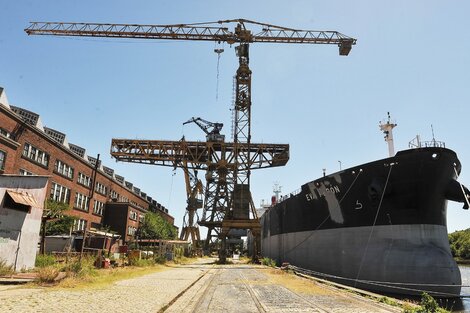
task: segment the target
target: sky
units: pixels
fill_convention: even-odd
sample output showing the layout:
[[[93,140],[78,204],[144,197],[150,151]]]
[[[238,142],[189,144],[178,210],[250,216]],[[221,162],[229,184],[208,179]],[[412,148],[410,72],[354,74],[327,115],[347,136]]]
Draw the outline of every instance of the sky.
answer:
[[[41,36],[27,36],[24,30],[30,21],[162,24],[196,23],[241,18],[292,28],[314,30],[334,30],[358,39],[349,56],[339,56],[337,47],[332,45],[312,45],[255,43],[250,46],[250,67],[252,71],[252,143],[290,143],[290,159],[286,167],[257,170],[251,175],[251,188],[255,204],[271,197],[275,182],[282,186],[282,195],[297,190],[303,184],[321,176],[323,167],[329,173],[389,156],[388,149],[378,125],[390,113],[397,126],[394,131],[396,150],[407,149],[409,141],[419,134],[424,141],[433,139],[431,124],[436,139],[446,142],[446,147],[456,151],[462,164],[460,182],[470,186],[470,147],[468,140],[470,109],[467,96],[470,80],[470,25],[468,1],[403,1],[345,1],[279,0],[239,1],[202,0],[198,1],[142,0],[126,1],[0,0],[0,86],[4,88],[11,104],[40,114],[44,125],[67,134],[68,141],[86,148],[88,156],[99,155],[105,164],[168,208],[180,228],[186,205],[183,171],[155,166],[116,162],[109,154],[111,138],[179,140],[184,134],[187,140],[204,140],[205,135],[195,124],[181,125],[193,116],[224,123],[223,133],[230,138],[233,79],[238,63],[233,46],[208,42]],[[470,228],[470,212],[462,210],[462,204],[448,203],[448,232]],[[215,48],[224,48],[219,60]]]

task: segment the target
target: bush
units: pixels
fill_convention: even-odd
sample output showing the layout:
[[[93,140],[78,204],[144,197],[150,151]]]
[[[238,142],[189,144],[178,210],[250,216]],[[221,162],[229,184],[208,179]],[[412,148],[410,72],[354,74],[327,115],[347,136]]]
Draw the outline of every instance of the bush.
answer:
[[[5,260],[4,260],[0,258],[0,276],[5,276],[10,275],[14,273],[13,267],[11,265],[7,265]]]
[[[43,267],[38,270],[37,274],[37,278],[40,283],[52,283],[58,275],[59,274],[59,270],[57,267],[53,266],[46,266],[48,267]]]
[[[64,267],[64,271],[66,271],[68,276],[75,276],[82,277],[91,276],[95,276],[97,272],[94,265],[95,259],[94,257],[84,257],[80,260],[77,260],[71,263]]]
[[[420,304],[420,306],[415,308],[411,308],[407,307],[404,309],[404,313],[442,313],[451,312],[441,308],[440,308],[438,304],[434,298],[428,294],[424,292],[423,292]]]
[[[139,267],[146,267],[155,265],[155,260],[151,259],[146,259],[130,258],[129,261],[129,265]]]
[[[35,266],[40,268],[55,265],[56,263],[56,261],[54,256],[45,254],[40,254],[36,256]]]
[[[167,261],[165,256],[164,255],[160,255],[158,256],[154,259],[155,263],[161,264],[165,264],[166,262]]]
[[[276,267],[276,261],[272,259],[265,257],[261,259],[261,264],[264,265],[271,267]]]

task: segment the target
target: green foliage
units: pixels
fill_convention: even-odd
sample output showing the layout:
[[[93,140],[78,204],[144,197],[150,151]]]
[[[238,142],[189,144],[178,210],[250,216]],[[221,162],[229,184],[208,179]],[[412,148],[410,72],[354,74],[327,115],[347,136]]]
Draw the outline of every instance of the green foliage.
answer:
[[[143,259],[133,258],[129,258],[129,265],[139,267],[146,267],[155,265],[155,260],[153,259]]]
[[[70,230],[70,229],[73,225],[75,220],[76,220],[76,217],[71,216],[67,215],[62,216],[56,220],[51,221],[46,224],[46,234],[47,236],[52,235],[58,235],[69,234]]]
[[[470,228],[465,230],[459,231],[449,234],[449,241],[451,250],[454,257],[465,259],[470,259]]]
[[[95,257],[84,257],[80,260],[76,260],[68,264],[64,269],[68,274],[68,276],[75,276],[82,277],[91,276],[95,276],[97,272],[94,265],[95,261]]]
[[[384,296],[379,299],[379,302],[384,303],[388,305],[394,306],[398,306],[398,303],[394,299],[387,297]]]
[[[165,256],[164,255],[160,255],[156,257],[155,256],[155,260],[154,258],[155,263],[160,264],[165,264],[166,262],[167,261]]]
[[[47,219],[59,218],[59,217],[63,216],[64,212],[70,209],[69,205],[65,203],[56,201],[51,199],[47,199],[45,205],[45,207],[43,213],[43,217]]]
[[[276,261],[272,259],[265,257],[261,259],[261,264],[264,265],[271,267],[275,267],[276,265]]]
[[[408,306],[404,308],[404,313],[444,313],[451,312],[440,307],[434,298],[428,294],[424,292],[423,292],[421,300],[420,305],[419,307],[408,307]]]
[[[43,268],[49,266],[55,265],[56,263],[54,256],[45,254],[43,255],[39,254],[36,258],[35,265],[36,267]]]
[[[70,209],[69,205],[64,203],[55,201],[51,199],[47,199],[45,205],[43,216],[43,223],[46,223],[46,235],[55,235],[68,234],[76,218],[68,215],[65,215],[66,211]]]
[[[139,238],[144,239],[162,239],[167,240],[172,239],[176,239],[177,234],[175,228],[163,218],[159,213],[149,212],[145,214],[145,218],[139,229],[138,234]]]
[[[10,275],[14,273],[13,267],[11,265],[7,265],[5,260],[4,260],[0,258],[0,276],[5,276]]]

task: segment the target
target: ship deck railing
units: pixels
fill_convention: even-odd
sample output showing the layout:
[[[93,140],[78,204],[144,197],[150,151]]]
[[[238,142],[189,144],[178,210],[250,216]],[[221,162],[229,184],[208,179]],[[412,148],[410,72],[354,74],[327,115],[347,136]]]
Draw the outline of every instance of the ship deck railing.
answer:
[[[301,189],[300,187],[299,189],[298,189],[283,196],[280,196],[280,201],[283,201],[289,198],[290,197],[296,196],[296,195],[300,194],[302,190]]]

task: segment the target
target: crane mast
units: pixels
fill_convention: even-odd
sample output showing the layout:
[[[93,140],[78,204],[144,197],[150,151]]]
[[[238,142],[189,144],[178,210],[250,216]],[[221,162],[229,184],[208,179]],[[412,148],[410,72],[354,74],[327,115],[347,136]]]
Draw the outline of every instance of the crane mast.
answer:
[[[236,72],[236,88],[234,106],[234,143],[228,145],[232,149],[233,159],[227,160],[225,153],[221,153],[222,159],[217,159],[213,153],[206,156],[206,180],[211,187],[206,187],[206,200],[208,191],[212,195],[204,206],[203,217],[199,224],[208,227],[209,231],[206,245],[209,239],[211,231],[215,230],[222,243],[222,251],[224,250],[225,240],[230,229],[251,229],[255,237],[259,237],[260,225],[252,199],[250,189],[250,172],[256,165],[255,156],[259,154],[260,147],[251,143],[251,81],[252,73],[249,67],[249,43],[325,44],[338,46],[340,55],[347,56],[357,40],[335,31],[300,30],[242,19],[233,19],[207,23],[160,25],[115,24],[87,23],[33,22],[24,31],[29,35],[78,36],[150,39],[183,40],[225,42],[231,45],[238,44],[235,48],[239,61],[239,66]],[[138,162],[146,161],[152,164],[159,164],[153,159],[144,160],[145,156],[141,153],[124,155],[112,145],[112,155],[119,160]],[[222,150],[228,146],[223,143],[210,143],[215,150]],[[250,25],[260,28],[255,34],[245,26]],[[235,29],[231,31],[226,27],[218,26],[236,23]],[[288,147],[283,152],[285,163],[288,158]],[[187,167],[195,160],[189,155]],[[221,261],[225,261],[225,256],[220,254]],[[167,159],[162,165],[169,164]],[[175,150],[172,154],[182,152]],[[276,164],[273,157],[272,164]],[[181,166],[180,162],[174,166]]]
[[[183,169],[185,178],[187,201],[187,205],[184,217],[183,218],[183,225],[179,240],[191,241],[193,245],[193,252],[198,255],[200,255],[201,241],[199,229],[197,225],[198,219],[197,210],[203,208],[203,201],[201,197],[203,190],[203,186],[201,180],[197,177],[198,171],[197,169],[188,169],[188,159],[183,159],[180,166]]]

